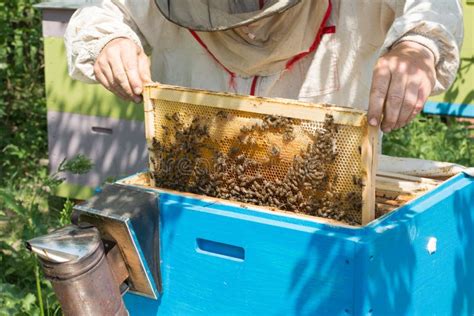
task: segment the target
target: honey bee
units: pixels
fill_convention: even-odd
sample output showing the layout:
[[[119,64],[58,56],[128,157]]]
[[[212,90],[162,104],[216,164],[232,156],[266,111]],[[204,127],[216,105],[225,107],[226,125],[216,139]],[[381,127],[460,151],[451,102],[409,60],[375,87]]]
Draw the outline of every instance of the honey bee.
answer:
[[[362,187],[364,185],[363,180],[361,177],[353,175],[352,178],[354,186],[355,185]]]
[[[290,142],[294,140],[296,138],[294,134],[293,136],[293,131],[286,131],[283,135],[283,141],[286,142]]]
[[[178,113],[176,111],[171,117],[172,120],[176,122],[180,122],[180,118]]]
[[[236,146],[234,146],[229,149],[229,154],[230,156],[234,156],[238,154],[240,152],[240,148]]]
[[[247,133],[251,131],[251,129],[249,127],[245,126],[243,126],[240,130],[241,133]]]
[[[241,154],[235,157],[235,161],[238,163],[243,163],[246,157],[245,158],[245,154]]]
[[[272,158],[276,158],[280,156],[281,151],[279,147],[277,145],[273,144],[272,144],[269,150],[269,154]]]
[[[259,192],[257,191],[255,191],[253,192],[257,199],[258,198],[260,200],[264,200],[264,195],[263,195]]]
[[[217,118],[222,119],[224,120],[229,118],[229,113],[222,110],[221,110],[217,112],[216,115]]]

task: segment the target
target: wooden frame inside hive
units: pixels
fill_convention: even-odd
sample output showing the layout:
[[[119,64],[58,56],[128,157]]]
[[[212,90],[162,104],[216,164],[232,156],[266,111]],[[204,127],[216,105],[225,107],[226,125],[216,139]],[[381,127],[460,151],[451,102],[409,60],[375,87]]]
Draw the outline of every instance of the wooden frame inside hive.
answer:
[[[294,166],[297,157],[301,163],[296,169],[302,170],[301,164],[308,160],[308,156],[303,152],[320,145],[314,139],[331,136],[333,140],[329,149],[334,148],[334,158],[328,163],[324,165],[327,170],[324,187],[331,187],[331,192],[338,194],[335,200],[345,198],[356,191],[361,196],[361,207],[357,215],[353,209],[348,211],[355,222],[365,224],[374,219],[375,197],[375,175],[377,163],[378,129],[369,126],[365,112],[354,109],[307,103],[285,99],[265,98],[199,90],[159,84],[147,85],[144,92],[146,137],[150,154],[150,172],[155,183],[160,183],[159,179],[154,179],[153,175],[167,168],[171,168],[160,175],[165,176],[191,165],[195,168],[197,162],[184,159],[178,164],[165,161],[156,155],[156,146],[163,148],[164,144],[173,147],[178,146],[176,136],[169,134],[173,124],[197,128],[186,131],[187,135],[205,132],[214,156],[210,155],[211,149],[202,149],[203,162],[210,162],[205,169],[217,168],[215,161],[223,158],[216,158],[216,152],[230,153],[236,149],[249,147],[249,137],[253,150],[245,149],[246,156],[250,151],[253,159],[259,167],[249,167],[250,173],[279,182]],[[261,133],[261,126],[276,123],[281,119],[292,128],[278,131],[268,129]],[[285,139],[288,129],[292,135],[290,139]],[[334,134],[326,134],[331,125]],[[187,177],[180,177],[180,182],[185,182]],[[279,156],[273,161],[275,151]],[[234,168],[234,174],[239,175],[239,171]],[[255,126],[260,132],[254,132]],[[316,167],[323,164],[317,162]]]

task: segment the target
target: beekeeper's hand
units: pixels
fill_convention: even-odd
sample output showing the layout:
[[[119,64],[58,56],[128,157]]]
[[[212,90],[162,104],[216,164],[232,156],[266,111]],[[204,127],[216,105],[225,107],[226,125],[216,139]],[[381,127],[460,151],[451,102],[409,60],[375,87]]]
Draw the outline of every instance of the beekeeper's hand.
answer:
[[[368,115],[369,125],[376,126],[381,123],[381,128],[385,133],[402,127],[409,123],[422,109],[434,86],[436,78],[435,63],[434,55],[429,49],[422,45],[415,42],[403,41],[394,46],[389,52],[380,57],[374,69],[370,94]],[[383,113],[383,121],[381,122],[381,117]]]
[[[94,67],[94,72],[97,79],[103,86],[123,99],[128,101],[141,102],[143,89],[144,84],[151,82],[150,67],[150,63],[148,58],[143,49],[136,44],[132,40],[125,38],[118,38],[111,41],[103,48],[96,61]]]

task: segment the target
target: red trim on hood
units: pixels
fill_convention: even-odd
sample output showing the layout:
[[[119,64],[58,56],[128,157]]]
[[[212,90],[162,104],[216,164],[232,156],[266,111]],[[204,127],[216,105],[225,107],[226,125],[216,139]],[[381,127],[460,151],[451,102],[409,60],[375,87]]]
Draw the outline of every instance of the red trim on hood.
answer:
[[[290,69],[294,64],[309,54],[315,51],[318,47],[321,41],[322,35],[329,33],[335,33],[336,30],[334,26],[325,27],[326,24],[330,16],[332,9],[332,5],[331,0],[329,0],[328,8],[323,18],[323,20],[317,32],[316,38],[310,47],[308,51],[298,54],[289,60],[286,65],[286,69]]]
[[[202,40],[197,33],[193,30],[189,30],[189,31],[196,40],[211,56],[230,76],[230,78],[229,85],[235,89],[235,80],[236,74],[230,70],[218,60],[214,54],[209,50],[207,46]]]
[[[323,33],[324,34],[332,34],[336,32],[336,27],[334,26],[326,26],[325,28],[324,26]]]
[[[252,96],[254,96],[256,91],[256,87],[259,76],[254,76],[252,80],[250,92],[251,97]]]
[[[288,70],[296,63],[303,58],[317,49],[321,41],[322,35],[336,32],[336,26],[325,26],[330,16],[332,9],[332,5],[331,0],[327,0],[329,1],[328,8],[323,18],[323,20],[317,32],[316,37],[309,49],[306,51],[298,54],[290,59],[286,64],[285,68]],[[196,40],[211,56],[230,76],[229,86],[235,89],[235,80],[236,74],[229,69],[221,62],[217,58],[209,49],[199,36],[194,30],[188,30]],[[251,95],[255,94],[256,85],[258,76],[254,76],[251,87]],[[259,4],[262,9],[265,1],[264,0],[259,0]]]
[[[263,8],[265,3],[264,4],[265,0],[259,0],[259,8],[262,9]]]

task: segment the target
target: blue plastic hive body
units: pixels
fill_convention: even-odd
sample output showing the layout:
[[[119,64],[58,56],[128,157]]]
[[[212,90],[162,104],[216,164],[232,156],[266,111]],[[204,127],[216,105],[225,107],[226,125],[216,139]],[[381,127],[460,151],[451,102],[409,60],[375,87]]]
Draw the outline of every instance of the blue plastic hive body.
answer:
[[[131,315],[366,315],[474,315],[474,178],[461,174],[443,184],[431,192],[363,228],[354,228],[333,226],[310,219],[265,212],[234,206],[205,202],[199,199],[177,194],[160,193],[161,231],[161,269],[163,284],[163,293],[158,301],[127,293],[125,300]],[[431,251],[426,247],[431,239]]]

